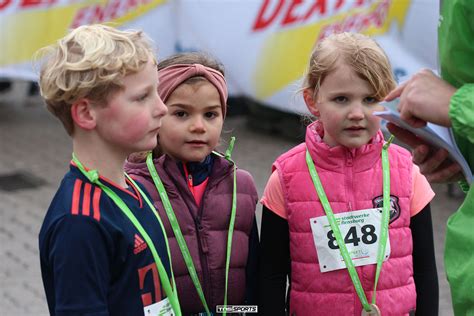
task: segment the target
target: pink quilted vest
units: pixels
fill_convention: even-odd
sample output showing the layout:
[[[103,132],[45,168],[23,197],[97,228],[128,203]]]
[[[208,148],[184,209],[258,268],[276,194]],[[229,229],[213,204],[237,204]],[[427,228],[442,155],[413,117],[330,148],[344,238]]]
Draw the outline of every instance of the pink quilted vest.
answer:
[[[341,146],[330,148],[324,143],[316,130],[320,122],[316,122],[307,127],[306,142],[295,147],[278,158],[274,165],[279,175],[286,205],[290,235],[291,273],[290,315],[361,315],[362,306],[346,269],[322,273],[320,271],[316,249],[313,240],[309,218],[325,215],[309,174],[305,159],[306,145],[310,152],[334,213],[366,209],[380,206],[382,193],[382,176],[381,155],[383,136],[380,131],[370,143],[356,149],[348,149]],[[412,167],[411,156],[405,149],[393,144],[389,148],[389,153],[391,184],[391,213],[389,229],[391,252],[390,258],[383,264],[378,284],[376,302],[384,316],[393,315],[407,315],[416,308],[416,292],[413,278],[412,251],[412,240],[410,228],[410,199],[412,188]],[[356,268],[367,297],[370,303],[372,297],[376,264]]]

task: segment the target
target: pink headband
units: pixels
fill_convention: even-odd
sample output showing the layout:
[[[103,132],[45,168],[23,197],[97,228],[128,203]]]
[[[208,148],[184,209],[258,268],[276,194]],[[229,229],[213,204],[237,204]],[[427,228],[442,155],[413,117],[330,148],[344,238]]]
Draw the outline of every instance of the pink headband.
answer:
[[[220,96],[222,112],[224,119],[226,114],[226,104],[228,95],[226,81],[223,75],[217,70],[198,64],[176,64],[162,69],[158,71],[159,77],[158,92],[163,101],[165,103],[173,91],[186,80],[192,77],[199,76],[205,77],[211,84],[215,86]]]

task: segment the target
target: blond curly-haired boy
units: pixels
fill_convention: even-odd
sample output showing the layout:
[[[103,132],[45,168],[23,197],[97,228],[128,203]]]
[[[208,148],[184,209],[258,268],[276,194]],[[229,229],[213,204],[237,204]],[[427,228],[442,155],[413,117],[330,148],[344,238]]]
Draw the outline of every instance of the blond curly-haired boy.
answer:
[[[39,83],[42,95],[49,111],[61,121],[73,141],[73,157],[69,170],[62,181],[45,217],[39,236],[41,270],[49,308],[51,315],[131,315],[156,314],[173,310],[175,314],[181,314],[175,292],[168,247],[161,220],[157,218],[144,190],[124,174],[123,165],[128,155],[134,152],[151,150],[157,145],[157,134],[167,110],[157,93],[158,75],[153,50],[149,39],[140,31],[123,31],[102,25],[79,26],[52,45],[41,50],[42,64]]]

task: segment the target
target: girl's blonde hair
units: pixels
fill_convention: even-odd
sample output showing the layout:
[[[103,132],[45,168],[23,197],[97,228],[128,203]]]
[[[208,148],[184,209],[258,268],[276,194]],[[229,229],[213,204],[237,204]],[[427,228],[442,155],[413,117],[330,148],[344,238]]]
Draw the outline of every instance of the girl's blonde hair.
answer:
[[[39,51],[37,56],[46,58],[41,67],[39,83],[42,95],[47,105],[48,110],[60,119],[69,135],[73,134],[73,123],[71,115],[71,104],[82,98],[88,98],[95,104],[102,105],[106,104],[110,96],[119,90],[123,89],[122,80],[125,76],[138,72],[151,60],[156,64],[151,42],[142,31],[121,31],[111,27],[97,24],[81,26],[73,30],[54,44]]]
[[[396,83],[392,71],[390,63],[387,56],[381,47],[371,38],[362,34],[345,32],[330,35],[318,43],[311,54],[309,65],[304,80],[303,89],[310,89],[314,90],[313,96],[316,96],[322,83],[328,74],[335,70],[337,66],[343,63],[351,67],[360,78],[369,82],[374,91],[374,96],[377,100],[381,100],[392,90],[396,87]]]

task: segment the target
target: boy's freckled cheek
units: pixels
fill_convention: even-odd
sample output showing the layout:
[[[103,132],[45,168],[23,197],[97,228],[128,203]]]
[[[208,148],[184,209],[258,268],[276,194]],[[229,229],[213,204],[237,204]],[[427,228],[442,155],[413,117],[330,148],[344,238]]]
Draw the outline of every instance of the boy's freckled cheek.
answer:
[[[141,137],[142,136],[148,132],[148,128],[151,128],[149,124],[149,119],[145,116],[140,116],[136,117],[130,117],[126,122],[125,127],[126,131],[125,131],[127,135],[131,138]]]
[[[143,136],[144,135],[143,128],[141,128],[137,126],[133,125],[129,125],[126,132],[129,138],[133,139],[139,137]]]

